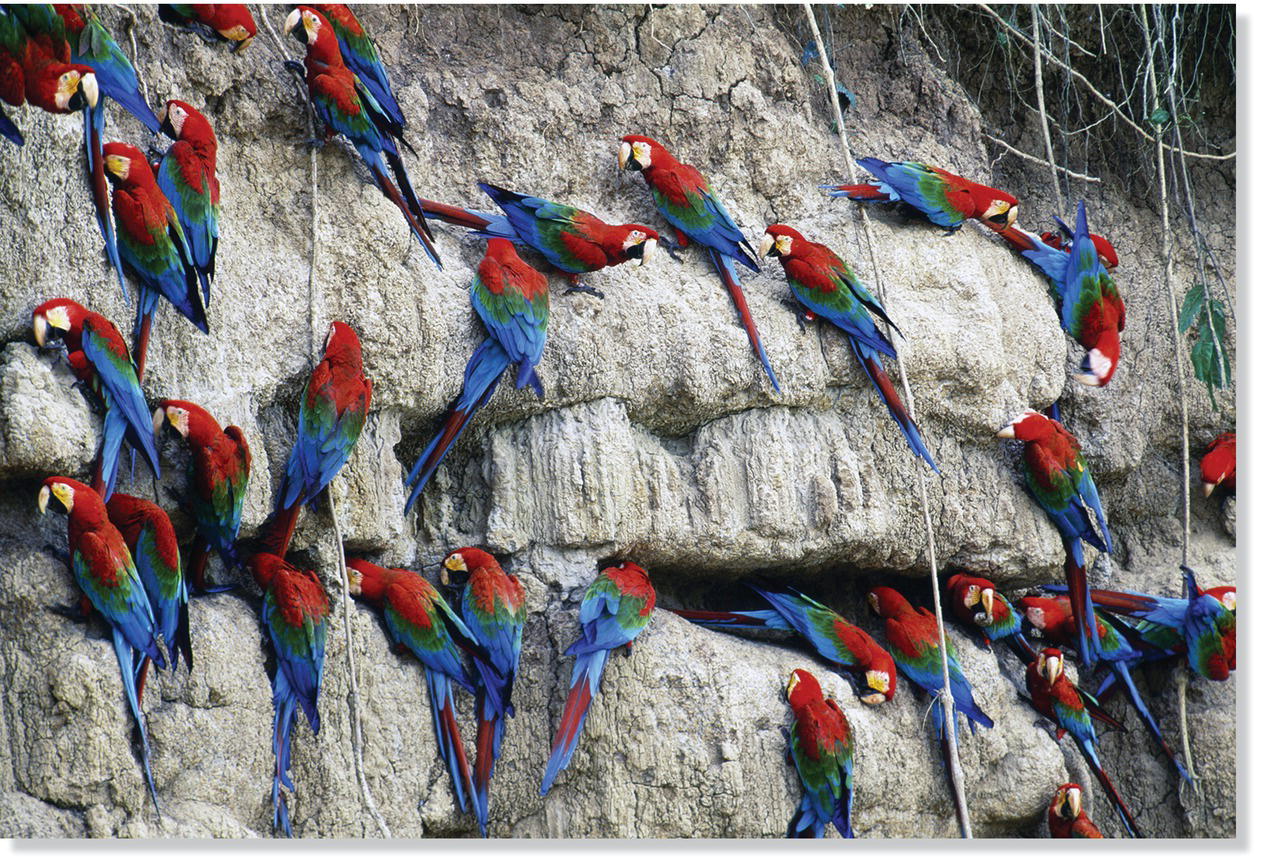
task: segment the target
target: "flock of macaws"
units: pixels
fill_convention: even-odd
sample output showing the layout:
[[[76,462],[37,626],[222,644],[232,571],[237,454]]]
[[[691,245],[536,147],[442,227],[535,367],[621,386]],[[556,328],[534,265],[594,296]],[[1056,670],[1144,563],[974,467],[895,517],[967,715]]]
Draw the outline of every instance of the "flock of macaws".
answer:
[[[238,537],[252,460],[244,434],[191,402],[163,399],[152,413],[142,388],[146,351],[161,297],[206,334],[221,221],[212,122],[188,103],[171,98],[155,116],[143,95],[136,70],[93,11],[80,5],[0,5],[0,99],[57,113],[82,110],[89,187],[106,252],[125,294],[129,274],[139,295],[130,346],[114,323],[69,298],[48,299],[32,312],[35,343],[60,347],[84,395],[105,417],[91,482],[52,476],[39,489],[40,510],[53,503],[68,515],[69,564],[84,598],[68,615],[98,614],[110,625],[127,701],[140,733],[143,774],[157,809],[142,702],[149,665],[193,667],[189,597],[233,588],[208,584],[205,569],[213,551],[228,573],[249,572],[262,593],[262,619],[275,653],[272,799],[275,825],[290,835],[291,737],[299,708],[316,733],[331,603],[319,578],[285,559],[302,509],[312,508],[348,459],[365,425],[373,398],[358,336],[346,323],[334,322],[300,400],[296,438],[269,518],[253,540]],[[514,387],[544,391],[538,374],[549,320],[548,277],[519,256],[518,247],[536,252],[576,290],[602,296],[581,277],[632,260],[647,264],[660,244],[673,256],[691,243],[705,248],[774,391],[781,389],[742,291],[737,264],[757,274],[759,257],[776,256],[799,307],[800,326],[821,317],[841,331],[916,458],[940,470],[883,365],[897,354],[888,332],[899,330],[853,269],[833,251],[784,223],[768,226],[756,251],[702,174],[647,136],[627,135],[618,143],[618,168],[641,173],[670,236],[640,224],[613,225],[575,207],[479,183],[499,212],[461,208],[418,198],[404,166],[408,125],[376,47],[348,6],[321,4],[294,8],[283,28],[306,47],[302,71],[325,137],[345,136],[436,267],[442,263],[429,222],[442,221],[486,238],[486,251],[470,287],[470,301],[488,334],[469,359],[460,394],[405,480],[410,510],[453,445],[512,365]],[[951,608],[983,645],[1003,641],[1026,665],[1025,696],[1035,711],[1075,741],[1131,836],[1140,831],[1100,762],[1093,720],[1120,727],[1100,704],[1120,686],[1180,777],[1189,778],[1139,694],[1131,673],[1140,664],[1182,656],[1197,675],[1223,681],[1235,666],[1235,588],[1201,589],[1186,567],[1181,599],[1093,589],[1087,584],[1084,542],[1107,555],[1114,547],[1099,494],[1079,446],[1054,405],[1045,413],[1029,409],[997,433],[1022,442],[1027,489],[1064,539],[1066,584],[1010,604],[987,579],[959,573],[946,582]],[[437,745],[463,812],[471,808],[486,835],[491,782],[512,700],[526,617],[524,586],[483,549],[461,547],[443,560],[440,582],[460,589],[452,604],[422,574],[346,557],[349,592],[381,610],[392,646],[424,667]],[[1125,308],[1111,274],[1119,259],[1107,239],[1089,232],[1082,201],[1074,225],[1036,236],[1017,225],[1018,199],[927,164],[860,159],[873,183],[823,186],[831,196],[866,202],[895,202],[953,233],[971,218],[1001,236],[1048,277],[1064,329],[1087,351],[1076,382],[1105,387],[1118,368]],[[884,585],[866,595],[890,647],[803,593],[754,587],[769,608],[747,611],[678,610],[683,617],[715,629],[794,631],[826,662],[850,676],[860,702],[873,707],[894,699],[900,674],[932,699],[935,736],[945,742],[940,641],[935,616]],[[581,604],[570,689],[539,791],[545,795],[572,758],[609,657],[647,627],[657,598],[645,570],[630,561],[602,570]],[[856,743],[844,711],[811,673],[798,668],[785,689],[794,720],[786,737],[804,792],[788,835],[822,837],[828,824],[851,837]],[[183,552],[167,512],[150,501],[114,492],[124,442],[160,477],[158,436],[166,430],[185,442],[190,464],[179,502],[195,526]],[[245,5],[160,5],[160,19],[240,52],[257,32]],[[106,97],[174,142],[155,162],[125,142],[104,142]],[[1065,784],[1054,792],[1047,819],[1052,836],[1101,836],[1082,808],[1080,787]],[[1235,488],[1235,435],[1218,437],[1200,465],[1204,489]],[[945,646],[955,708],[974,728],[994,723],[977,703],[950,643]],[[477,731],[472,766],[458,728],[456,688],[473,695]],[[1106,671],[1095,694],[1070,682],[1062,649],[1074,651],[1086,670]],[[0,113],[0,134],[21,147],[24,138],[11,119]],[[1034,633],[1049,643],[1038,652],[1026,638]]]

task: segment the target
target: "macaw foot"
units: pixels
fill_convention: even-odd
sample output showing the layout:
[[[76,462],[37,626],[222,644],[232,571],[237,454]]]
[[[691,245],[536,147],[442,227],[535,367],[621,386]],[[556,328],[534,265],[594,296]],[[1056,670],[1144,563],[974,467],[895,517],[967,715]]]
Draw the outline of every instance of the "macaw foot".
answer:
[[[195,27],[191,30],[206,44],[213,47],[217,47],[222,38],[218,34],[213,31],[208,32],[200,27]]]
[[[305,138],[298,142],[297,146],[303,147],[310,151],[322,149],[327,142],[326,138],[315,136],[310,138]]]
[[[960,231],[963,226],[963,222],[961,225],[957,225],[953,227],[945,229],[943,236],[951,236]]]
[[[679,252],[684,246],[676,240],[672,239],[667,234],[662,234],[659,239],[659,246],[665,250],[669,256],[678,262],[684,261]]]
[[[86,623],[89,619],[93,609],[86,596],[81,596],[77,602],[67,605],[46,605],[47,610],[53,613],[66,618],[76,623]]]
[[[294,60],[285,60],[283,63],[284,68],[287,70],[305,78],[305,67],[301,62]]]
[[[396,643],[391,645],[391,652],[396,655],[405,656],[409,654],[410,652],[409,648],[405,645],[401,643]]]
[[[602,292],[580,282],[575,282],[572,286],[566,289],[563,293],[567,295],[575,293],[581,293],[593,295],[599,299],[604,300],[605,296]]]
[[[817,316],[805,308],[795,300],[791,299],[782,301],[784,305],[795,314],[796,319],[801,331],[804,333],[807,331],[807,324],[815,320]]]
[[[629,641],[623,646],[624,652],[624,656],[630,658],[633,653],[633,643]]]

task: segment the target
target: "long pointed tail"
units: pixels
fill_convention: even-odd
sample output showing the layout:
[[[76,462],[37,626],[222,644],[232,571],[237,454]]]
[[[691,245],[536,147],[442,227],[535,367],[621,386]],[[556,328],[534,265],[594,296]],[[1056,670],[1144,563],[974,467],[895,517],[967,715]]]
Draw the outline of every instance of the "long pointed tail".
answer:
[[[716,271],[731,297],[754,352],[762,364],[776,393],[780,393],[780,386],[763,346],[755,322],[746,302],[733,259],[712,249],[708,249],[711,259]]]
[[[1166,741],[1155,718],[1145,704],[1135,685],[1126,662],[1113,660],[1109,663],[1116,677],[1126,689],[1129,699],[1154,740],[1183,779],[1190,784],[1193,780]]]
[[[94,478],[93,486],[107,503],[115,489],[121,449],[126,434],[127,422],[121,410],[115,405],[107,410],[103,426],[103,437],[98,459],[98,470]]]
[[[130,300],[124,279],[110,207],[109,185],[105,175],[102,139],[105,125],[104,100],[100,100],[95,108],[86,106],[83,110],[83,121],[88,177],[99,228],[105,243],[105,250],[116,275],[125,299]]]
[[[518,241],[519,237],[503,214],[494,214],[452,206],[425,199],[420,199],[420,205],[426,217],[478,232],[480,236],[497,237]]]
[[[133,333],[133,358],[136,365],[138,381],[143,381],[148,346],[150,339],[154,310],[144,311],[146,289],[142,288],[140,297],[138,301],[138,317]]]
[[[819,819],[811,802],[804,794],[794,815],[791,819],[787,828],[786,839],[805,838],[819,839],[825,836],[825,823]]]
[[[440,430],[417,460],[405,481],[411,492],[405,506],[405,513],[411,509],[447,453],[459,438],[477,410],[489,401],[499,380],[509,365],[509,357],[493,338],[488,338],[477,348],[466,367],[462,392],[451,408]]]
[[[20,131],[7,116],[2,109],[0,111],[0,134],[20,147],[24,145],[24,139]]]
[[[439,753],[446,766],[451,777],[461,811],[468,811],[468,801],[474,797],[472,774],[456,720],[451,679],[445,675],[427,668],[425,672]],[[481,823],[485,823],[486,814],[479,809],[475,800],[475,812]]]
[[[819,188],[827,191],[830,197],[839,198],[847,198],[851,200],[866,202],[887,202],[900,199],[875,184],[822,184]]]
[[[375,160],[364,158],[370,170],[375,182],[388,199],[400,210],[412,231],[428,255],[438,268],[442,270],[442,263],[427,226],[414,215],[397,187],[388,176],[379,158]]]
[[[302,508],[302,502],[301,499],[295,501],[289,507],[278,509],[260,529],[259,540],[268,550],[280,557],[285,556],[291,543],[299,514]]]
[[[293,722],[296,711],[297,701],[282,670],[278,668],[274,678],[274,716],[273,745],[275,765],[272,795],[274,810],[274,830],[280,825],[288,838],[293,836],[288,810],[286,796],[282,789],[294,790],[293,782],[289,775]]]
[[[140,698],[136,685],[133,651],[123,632],[117,628],[112,628],[113,643],[127,700],[140,734],[142,750],[142,765],[147,786],[157,812],[161,817],[161,810],[158,800],[150,766],[150,750],[144,718],[140,706]]]
[[[1076,539],[1064,541],[1066,553],[1065,570],[1069,597],[1077,628],[1080,657],[1088,668],[1094,667],[1098,661],[1101,645],[1097,629],[1095,611],[1088,586],[1081,542]]]
[[[558,774],[570,763],[586,720],[587,713],[593,698],[598,690],[602,672],[609,654],[608,650],[599,650],[576,657],[570,690],[563,711],[560,724],[552,742],[552,749],[540,790],[540,796],[546,796]]]
[[[1122,822],[1129,835],[1133,838],[1144,838],[1135,822],[1134,818],[1102,766],[1094,746],[1089,742],[1079,741],[1076,737],[1076,742],[1087,763],[1109,798],[1112,806]]]
[[[793,626],[777,611],[771,610],[719,612],[713,611],[673,609],[674,613],[685,619],[703,626],[720,629],[735,628],[755,628],[793,631]]]
[[[850,339],[854,353],[888,409],[891,416],[899,427],[912,451],[921,458],[937,473],[939,470],[922,438],[918,427],[906,410],[883,366],[880,355],[872,349],[854,339]]]
[[[484,688],[480,688],[476,701],[476,709],[478,720],[475,764],[473,774],[473,785],[475,801],[475,810],[479,817],[480,828],[483,836],[487,837],[487,819],[489,815],[489,789],[499,751],[505,723],[504,717],[490,708]]]

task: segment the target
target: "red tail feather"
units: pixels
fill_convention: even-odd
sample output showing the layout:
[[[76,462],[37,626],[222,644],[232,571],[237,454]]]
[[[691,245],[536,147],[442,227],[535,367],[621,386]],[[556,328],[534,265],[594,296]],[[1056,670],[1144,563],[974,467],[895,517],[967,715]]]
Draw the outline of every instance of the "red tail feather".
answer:
[[[894,386],[879,359],[870,357],[863,361],[889,410],[897,416],[901,425],[914,425],[896,391]]]
[[[461,432],[473,414],[460,411],[453,411],[444,423],[443,431],[441,436],[425,461],[418,476],[426,476],[437,467],[455,439]]]
[[[440,711],[441,730],[446,739],[446,749],[455,755],[460,775],[459,779],[454,777],[454,780],[463,783],[463,789],[467,792],[472,791],[473,785],[470,768],[453,710],[453,702],[450,697],[447,703]]]
[[[845,193],[850,200],[878,202],[886,202],[890,200],[889,195],[883,192],[877,185],[869,184],[856,184],[854,185],[841,185],[834,187],[834,191]]]
[[[579,678],[569,692],[560,723],[552,744],[553,752],[571,744],[577,735],[582,721],[592,701],[588,677],[584,674]]]
[[[140,332],[133,349],[133,357],[136,367],[138,381],[143,381],[148,343],[149,343],[152,323],[152,314],[143,316]]]
[[[700,623],[710,623],[731,625],[735,626],[746,625],[754,627],[768,627],[767,621],[734,612],[724,612],[693,610],[674,610],[675,614],[687,620]]]
[[[136,680],[137,704],[143,704],[143,695],[148,673],[151,664],[151,660],[147,655],[143,660],[140,668],[137,674]]]
[[[496,721],[480,719],[478,723],[476,743],[476,753],[474,773],[474,781],[475,795],[482,797],[486,797],[494,766],[494,742]]]
[[[464,209],[421,198],[419,202],[423,211],[428,216],[453,225],[474,230],[481,230],[491,223],[484,218]]]
[[[1086,569],[1075,561],[1073,552],[1067,546],[1065,564],[1064,568],[1070,603],[1076,626],[1081,636],[1090,645],[1092,641],[1090,632],[1095,626],[1095,615],[1088,612],[1088,594]],[[1079,657],[1084,662],[1091,663],[1092,657]]]
[[[290,545],[296,526],[297,519],[302,506],[301,501],[297,501],[287,509],[274,512],[260,528],[257,538],[257,542],[261,550],[283,558],[286,554]]]
[[[196,542],[192,551],[187,569],[188,579],[197,591],[205,591],[205,570],[208,562],[210,547],[204,543]]]
[[[1101,784],[1128,832],[1135,838],[1143,838],[1135,822],[1134,817],[1124,802],[1108,776],[1099,764],[1093,763],[1093,759],[1087,757],[1088,764],[1093,773]]]
[[[387,198],[396,205],[407,221],[412,231],[416,234],[430,256],[437,261],[439,257],[438,253],[432,242],[432,237],[427,227],[423,222],[419,222],[407,205],[398,189],[384,172],[374,171],[374,176]]]

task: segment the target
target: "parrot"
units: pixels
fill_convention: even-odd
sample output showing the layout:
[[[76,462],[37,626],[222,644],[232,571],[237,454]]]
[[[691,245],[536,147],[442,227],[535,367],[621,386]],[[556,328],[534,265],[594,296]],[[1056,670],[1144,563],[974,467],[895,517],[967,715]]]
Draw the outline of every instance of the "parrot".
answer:
[[[217,141],[209,120],[187,103],[173,99],[166,102],[161,111],[161,130],[175,141],[163,157],[157,170],[157,184],[175,211],[186,238],[192,264],[197,273],[206,307],[210,305],[210,285],[215,273],[215,260],[219,236],[220,188],[216,173]]]
[[[327,138],[339,132],[352,143],[369,170],[375,185],[398,208],[429,257],[441,269],[441,260],[403,164],[391,127],[391,121],[365,84],[344,62],[334,29],[320,13],[307,6],[299,6],[286,18],[284,30],[306,45],[305,70],[309,96],[315,111],[325,125]],[[389,162],[398,186],[389,178],[386,162]]]
[[[1110,668],[1115,679],[1125,687],[1130,701],[1152,738],[1185,781],[1193,781],[1163,736],[1157,721],[1144,702],[1130,674],[1130,669],[1144,659],[1143,654],[1131,645],[1106,617],[1097,614],[1096,624],[1101,645],[1100,657]],[[1068,600],[1064,595],[1053,598],[1029,596],[1018,601],[1018,608],[1034,630],[1053,643],[1061,647],[1072,646],[1077,636],[1077,625]]]
[[[480,825],[485,824],[487,815],[474,788],[474,782],[456,719],[453,684],[474,694],[476,686],[464,666],[462,651],[480,653],[476,637],[430,582],[415,572],[386,568],[355,557],[347,557],[346,565],[350,594],[382,609],[390,638],[397,652],[410,651],[423,665],[439,754],[451,777],[461,811],[467,811],[471,799]],[[492,660],[484,650],[481,657],[485,663]]]
[[[45,479],[39,491],[37,501],[39,512],[44,513],[52,501],[55,510],[64,511],[68,518],[68,539],[72,570],[76,583],[93,608],[108,622],[126,696],[141,737],[144,776],[156,810],[161,813],[150,767],[150,746],[135,679],[137,653],[164,669],[167,665],[156,642],[157,628],[145,589],[123,536],[110,519],[104,501],[92,488],[76,480],[60,476],[52,476]]]
[[[194,32],[207,43],[224,42],[232,43],[230,50],[234,53],[245,51],[257,33],[257,26],[246,4],[158,4],[158,13],[161,20],[176,27]]]
[[[486,816],[489,811],[489,786],[504,733],[505,717],[513,717],[512,691],[518,667],[526,618],[525,592],[517,577],[505,572],[493,556],[478,548],[464,547],[455,550],[444,560],[440,575],[443,584],[463,585],[460,608],[463,621],[477,642],[487,650],[489,662],[475,656],[476,681],[477,748],[473,775],[473,792],[483,819],[479,823],[483,837],[487,835]]]
[[[921,437],[919,429],[902,403],[883,366],[881,355],[896,358],[895,348],[879,330],[872,316],[876,315],[899,332],[882,307],[844,261],[824,245],[808,241],[795,229],[786,225],[776,224],[768,227],[760,244],[760,256],[771,254],[780,259],[792,293],[812,317],[821,317],[840,329],[848,340],[856,357],[915,455],[923,460],[937,473],[938,469]]]
[[[197,534],[188,568],[188,580],[198,591],[209,592],[205,580],[205,569],[209,553],[214,549],[229,572],[243,565],[237,543],[251,466],[251,454],[243,431],[235,425],[223,429],[205,409],[189,401],[163,400],[154,412],[152,422],[156,434],[168,426],[186,442],[190,455],[186,492],[181,499],[193,515]]]
[[[274,710],[272,744],[275,760],[272,793],[274,814],[273,829],[280,826],[288,837],[293,836],[286,797],[280,786],[293,791],[294,786],[289,774],[292,732],[296,709],[300,706],[315,734],[321,729],[317,705],[322,678],[329,624],[329,603],[327,595],[316,573],[298,569],[279,556],[261,550],[248,558],[247,566],[263,594],[262,619],[276,656],[276,667],[272,682]]]
[[[1099,829],[1082,809],[1082,788],[1074,783],[1067,783],[1060,786],[1056,791],[1048,809],[1047,819],[1050,836],[1055,839],[1099,839],[1104,838]]]
[[[310,4],[313,8],[323,16],[336,34],[339,48],[344,62],[368,91],[390,121],[389,128],[393,136],[403,142],[402,133],[407,123],[392,89],[388,75],[374,43],[350,8],[344,4]]]
[[[1224,433],[1215,438],[1200,463],[1200,472],[1204,496],[1209,497],[1220,484],[1226,489],[1235,493],[1236,483],[1235,433]]]
[[[471,303],[490,335],[477,348],[466,366],[461,394],[453,403],[438,433],[418,458],[405,481],[410,493],[405,506],[405,513],[411,509],[450,448],[456,442],[475,413],[490,400],[500,379],[511,363],[519,365],[515,385],[519,390],[529,384],[541,398],[544,391],[535,369],[541,358],[545,344],[549,314],[549,299],[546,276],[527,265],[518,255],[510,241],[500,238],[488,240],[486,251],[470,288]]]
[[[636,224],[610,225],[592,214],[574,207],[514,192],[486,183],[478,183],[479,188],[496,202],[505,215],[500,216],[423,200],[420,204],[426,217],[473,229],[476,236],[487,238],[500,237],[529,247],[542,254],[551,266],[568,277],[572,285],[565,293],[583,292],[603,298],[603,293],[582,283],[579,276],[634,259],[642,266],[651,260],[661,239],[658,232],[646,226]]]
[[[143,154],[133,146],[111,141],[103,147],[105,170],[114,187],[112,199],[120,257],[139,282],[138,310],[133,332],[138,378],[142,380],[152,319],[158,307],[159,297],[166,297],[178,311],[204,333],[209,333],[204,302],[198,292],[199,275],[192,261],[190,249],[177,212],[164,194]]]
[[[611,651],[621,646],[631,647],[631,643],[649,623],[656,601],[656,594],[645,570],[634,562],[627,561],[604,569],[586,591],[578,614],[582,632],[579,638],[567,648],[566,653],[575,657],[570,687],[558,729],[553,739],[550,755],[540,789],[540,796],[546,796],[560,771],[568,765],[574,754],[592,701],[599,689],[602,674]]]
[[[119,455],[124,439],[140,451],[156,478],[161,477],[158,455],[145,398],[140,386],[137,371],[122,335],[108,319],[67,298],[57,298],[41,304],[32,313],[35,342],[41,347],[60,338],[69,354],[82,354],[76,362],[87,362],[96,383],[97,391],[106,408],[102,442],[98,453],[95,489],[107,502],[113,492],[119,464]],[[82,367],[76,373],[82,375]]]
[[[787,838],[823,838],[827,824],[832,823],[843,838],[854,838],[851,822],[853,797],[855,741],[845,713],[834,699],[824,697],[818,680],[807,670],[797,669],[790,674],[786,696],[795,717],[788,734],[791,758],[804,788],[802,799],[789,825]]]
[[[642,174],[660,213],[674,230],[678,247],[684,247],[691,241],[705,247],[716,271],[732,299],[753,350],[764,368],[775,391],[780,392],[779,383],[764,349],[755,322],[746,302],[736,268],[738,262],[755,273],[761,272],[752,247],[716,195],[705,177],[694,167],[680,162],[659,143],[651,138],[636,135],[622,137],[618,153],[618,169],[638,171]],[[668,248],[674,254],[676,245]]]
[[[372,382],[364,374],[360,341],[355,331],[344,322],[334,320],[327,335],[321,360],[313,370],[301,398],[296,441],[289,457],[278,496],[274,518],[283,529],[280,555],[288,549],[301,507],[307,503],[315,511],[315,498],[332,480],[348,459],[363,429],[372,400]]]
[[[954,232],[968,219],[976,219],[993,230],[1014,225],[1018,211],[1018,200],[1008,193],[976,183],[936,167],[915,161],[889,162],[870,157],[857,159],[857,164],[879,179],[877,183],[853,185],[824,184],[820,188],[828,191],[830,197],[844,197],[861,202],[901,202],[920,212],[934,224]]]
[[[18,108],[28,103],[51,113],[64,114],[84,108],[96,108],[100,98],[100,83],[93,68],[81,63],[72,63],[70,45],[66,38],[64,23],[50,4],[0,4],[0,100]],[[16,125],[0,109],[0,134],[21,147],[25,140]]]
[[[1076,438],[1059,423],[1036,411],[1029,409],[997,433],[999,438],[1016,439],[1024,443],[1025,478],[1027,490],[1049,517],[1061,535],[1066,552],[1065,571],[1075,618],[1079,625],[1079,658],[1090,667],[1094,665],[1100,645],[1098,633],[1086,623],[1094,616],[1087,580],[1082,540],[1108,554],[1112,554],[1112,542],[1097,489]],[[1094,511],[1101,536],[1092,526],[1088,508]]]
[[[1068,731],[1094,774],[1100,782],[1129,835],[1135,838],[1142,838],[1134,819],[1100,762],[1096,747],[1096,732],[1083,702],[1065,674],[1063,654],[1056,648],[1045,647],[1027,667],[1026,682],[1033,704],[1038,712],[1056,724],[1058,740]]]
[[[1057,219],[1059,231],[1046,231],[1037,236],[1015,224],[995,232],[1008,242],[1016,251],[1023,252],[1035,251],[1043,246],[1068,253],[1069,242],[1073,237],[1073,230]],[[1094,233],[1089,235],[1095,247],[1102,265],[1108,270],[1114,270],[1119,264],[1117,251],[1110,241],[1102,236]]]
[[[828,607],[798,591],[777,592],[750,585],[751,589],[758,593],[773,607],[769,610],[734,612],[678,611],[674,612],[695,623],[720,629],[753,627],[794,631],[809,642],[823,660],[857,675],[863,674],[863,686],[856,684],[857,696],[863,703],[876,706],[893,699],[896,693],[898,676],[893,659],[866,631],[851,623]]]

